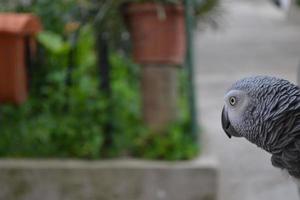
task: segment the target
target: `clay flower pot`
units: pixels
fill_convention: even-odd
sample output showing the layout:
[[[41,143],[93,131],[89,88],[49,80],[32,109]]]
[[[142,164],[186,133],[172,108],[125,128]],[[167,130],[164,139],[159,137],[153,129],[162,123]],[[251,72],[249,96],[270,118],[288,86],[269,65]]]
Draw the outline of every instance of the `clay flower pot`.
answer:
[[[182,64],[184,60],[186,49],[186,36],[185,31],[184,8],[180,5],[164,5],[164,6],[154,3],[130,3],[125,5],[123,11],[133,44],[133,57],[136,62],[142,64]]]
[[[29,14],[1,13],[0,16],[0,104],[5,103],[9,103],[20,104],[24,102],[27,98],[28,94],[27,81],[28,83],[27,71],[26,60],[30,58],[26,58],[27,51],[34,52],[35,42],[34,38],[36,34],[41,31],[42,28],[39,20],[36,16]]]

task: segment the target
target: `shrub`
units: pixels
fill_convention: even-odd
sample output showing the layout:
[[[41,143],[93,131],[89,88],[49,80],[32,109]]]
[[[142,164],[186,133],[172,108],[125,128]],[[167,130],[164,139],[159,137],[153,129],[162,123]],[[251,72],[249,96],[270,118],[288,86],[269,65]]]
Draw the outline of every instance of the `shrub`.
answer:
[[[98,15],[90,11],[86,14],[87,0],[80,5],[74,0],[59,1],[45,0],[37,0],[30,6],[17,6],[16,10],[33,12],[40,16],[46,30],[37,36],[40,47],[40,51],[31,75],[30,86],[30,99],[22,106],[4,105],[0,106],[0,157],[33,157],[84,158],[95,159],[107,157],[131,156],[143,158],[176,160],[193,158],[198,152],[197,142],[190,136],[190,123],[185,85],[187,80],[184,69],[180,76],[181,83],[179,104],[181,115],[162,133],[152,133],[143,123],[141,117],[139,79],[139,66],[133,63],[128,55],[117,45],[122,38],[124,27],[118,26],[121,22],[119,17],[117,21],[106,20],[104,24],[94,20]],[[108,28],[104,30],[113,32],[109,39],[110,47],[110,53],[109,62],[111,66],[111,96],[107,96],[99,89],[100,81],[95,48],[95,25],[102,25]],[[105,144],[108,135],[112,136],[110,145]],[[110,16],[117,11],[110,10]],[[110,1],[117,5],[118,1]],[[84,22],[77,20],[83,18]]]

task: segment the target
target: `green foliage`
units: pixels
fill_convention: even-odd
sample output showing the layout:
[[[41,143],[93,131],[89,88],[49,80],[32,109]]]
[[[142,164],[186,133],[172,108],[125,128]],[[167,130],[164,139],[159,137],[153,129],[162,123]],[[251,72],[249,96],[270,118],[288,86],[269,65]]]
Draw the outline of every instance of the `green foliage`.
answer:
[[[43,44],[44,48],[48,50],[48,51],[58,55],[61,54],[65,54],[69,52],[70,48],[70,46],[68,42],[63,41],[63,38],[59,35],[52,32],[46,31],[44,31],[38,35],[38,39],[41,44]]]
[[[47,30],[53,31],[57,33],[62,33],[64,30],[64,26],[66,22],[74,20],[75,16],[77,16],[78,11],[78,7],[77,0],[51,0],[53,1],[47,0],[1,0],[0,7],[0,11],[19,12],[30,12],[34,13],[39,16],[42,20],[44,28]]]
[[[97,34],[101,34],[106,33],[107,40],[109,41],[111,47],[118,48],[120,44],[128,46],[128,34],[126,34],[126,28],[124,24],[122,9],[121,8],[127,3],[140,3],[151,2],[158,3],[162,5],[167,4],[183,4],[184,0],[1,0],[0,5],[0,11],[32,12],[40,17],[45,29],[64,36],[65,39],[69,31],[68,28],[71,23],[81,25],[88,22],[95,25]],[[219,15],[218,9],[220,6],[220,0],[193,0],[194,7],[191,11],[194,15],[197,21],[204,21],[214,26]],[[159,12],[164,10],[159,8]]]
[[[183,1],[181,0],[134,0],[130,1],[126,1],[129,2],[135,2],[140,3],[153,2],[161,4],[182,4]]]
[[[213,11],[217,8],[219,7],[220,0],[193,0],[194,8],[192,11],[195,16],[197,20],[201,20],[204,16]],[[162,4],[162,5],[167,4],[176,4],[181,5],[179,4],[184,4],[184,1],[182,0],[132,0],[126,2],[134,2],[141,3],[152,2]]]
[[[38,40],[46,52],[47,60],[42,71],[37,70],[33,72],[32,93],[30,98],[24,105],[18,106],[10,105],[2,106],[0,124],[1,128],[0,141],[0,157],[70,157],[95,159],[107,156],[111,157],[122,156],[133,156],[151,159],[166,159],[170,160],[187,159],[194,157],[197,152],[197,143],[192,140],[189,133],[189,121],[187,117],[187,107],[185,107],[185,117],[181,116],[178,123],[171,124],[165,133],[152,133],[143,124],[141,119],[139,87],[139,67],[131,62],[131,60],[120,54],[113,53],[110,58],[112,69],[111,79],[112,83],[112,95],[109,101],[102,95],[98,88],[99,82],[97,71],[92,28],[88,25],[81,29],[76,49],[76,66],[73,70],[71,86],[66,83],[68,61],[67,56],[70,50],[70,44],[59,35],[49,31],[43,32],[38,36]],[[112,125],[113,143],[109,149],[104,149],[103,143],[105,135],[103,128],[109,121]],[[102,152],[109,152],[104,156]],[[111,112],[107,113],[108,108]]]
[[[159,132],[155,132],[145,129],[142,134],[138,137],[134,138],[133,155],[144,158],[149,159],[175,160],[182,160],[191,159],[197,156],[199,149],[198,142],[191,135],[191,127],[190,120],[187,109],[186,99],[182,98],[181,100],[182,106],[180,110],[181,114],[176,121],[166,126],[166,129]]]
[[[135,156],[140,157],[147,159],[175,160],[182,160],[191,159],[195,157],[198,152],[198,144],[194,141],[192,139],[189,132],[184,132],[185,130],[180,126],[183,124],[178,123],[174,123],[174,125],[170,126],[168,132],[159,133],[147,132],[140,137],[136,138],[135,143],[134,150],[133,152]]]
[[[177,121],[167,126],[164,132],[156,133],[152,132],[143,124],[141,114],[139,79],[140,74],[139,67],[132,62],[130,58],[119,50],[118,46],[124,34],[124,28],[118,8],[123,1],[112,1],[100,0],[93,2],[86,0],[66,0],[62,1],[44,0],[33,0],[31,6],[16,5],[9,8],[20,11],[33,12],[40,16],[46,30],[37,36],[41,51],[31,76],[30,85],[30,98],[26,103],[20,106],[10,105],[1,105],[0,110],[0,157],[37,157],[80,158],[97,159],[105,157],[114,157],[127,156],[151,159],[159,159],[174,160],[189,159],[197,155],[198,149],[197,141],[193,140],[190,133],[190,122],[188,110],[186,82],[187,78],[183,69],[180,78],[181,82],[179,103],[180,111]],[[112,89],[110,99],[99,90],[99,75],[96,56],[95,37],[102,30],[108,33],[108,38],[112,45],[109,62],[111,66],[111,85]],[[107,134],[106,125],[110,125],[113,143],[108,146],[104,145]],[[94,26],[99,27],[95,33]],[[78,38],[74,44],[74,36]],[[85,23],[80,19],[86,18]],[[74,62],[70,62],[71,56]]]
[[[112,123],[114,142],[112,147],[109,152],[111,156],[131,156],[148,159],[181,160],[194,158],[198,152],[198,142],[191,137],[191,122],[189,117],[186,86],[187,82],[187,77],[184,70],[181,71],[179,78],[181,82],[179,90],[180,90],[180,98],[178,102],[179,110],[180,111],[176,122],[169,124],[163,132],[155,132],[151,131],[143,124],[141,114],[139,79],[139,66],[135,65],[131,60],[123,56],[117,54],[113,54],[110,60],[113,68],[112,73],[112,98],[110,103],[113,104],[111,116],[113,120]]]
[[[296,0],[297,5],[300,6],[300,0]]]
[[[0,156],[25,157],[29,156],[38,157],[70,157],[99,158],[103,140],[103,125],[106,120],[105,115],[101,115],[108,103],[101,101],[102,96],[98,89],[98,82],[95,74],[94,65],[90,65],[89,57],[81,57],[81,64],[73,70],[76,78],[71,86],[66,85],[67,54],[68,48],[66,50],[63,40],[53,33],[46,32],[41,34],[39,38],[42,45],[46,48],[48,60],[46,64],[47,67],[43,68],[46,72],[44,77],[38,76],[41,72],[37,70],[31,75],[37,79],[42,79],[43,81],[32,82],[31,86],[35,92],[25,104],[21,106],[17,106],[9,105],[1,107],[1,115]],[[85,54],[95,55],[92,49],[92,43],[86,38],[86,32],[91,32],[89,28],[83,29],[81,40],[85,40],[85,43],[79,42],[78,47],[86,50]],[[53,40],[58,46],[52,45],[49,49],[49,43]],[[48,41],[44,41],[46,34]],[[89,48],[84,47],[89,45]],[[78,76],[79,72],[82,75]],[[61,47],[63,51],[58,48]]]
[[[198,16],[202,16],[208,14],[208,13],[213,11],[219,6],[220,0],[208,0],[204,1],[196,2],[195,15]]]

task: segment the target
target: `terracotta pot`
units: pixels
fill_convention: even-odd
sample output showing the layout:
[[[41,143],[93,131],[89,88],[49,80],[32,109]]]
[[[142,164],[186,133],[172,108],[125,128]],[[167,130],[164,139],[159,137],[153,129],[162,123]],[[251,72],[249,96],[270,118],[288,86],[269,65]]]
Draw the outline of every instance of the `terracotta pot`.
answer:
[[[35,34],[41,30],[41,25],[38,18],[32,15],[28,14],[23,14],[5,13],[0,15],[0,103],[12,103],[19,104],[23,103],[26,99],[28,94],[27,81],[26,56],[25,58],[26,50],[26,40],[29,39],[30,41],[30,50],[34,51],[35,44],[34,38]]]
[[[184,60],[186,49],[186,35],[185,31],[184,8],[180,5],[169,5],[163,6],[153,3],[130,3],[125,6],[124,13],[125,17],[131,36],[133,43],[133,56],[136,62],[143,64],[182,64]]]

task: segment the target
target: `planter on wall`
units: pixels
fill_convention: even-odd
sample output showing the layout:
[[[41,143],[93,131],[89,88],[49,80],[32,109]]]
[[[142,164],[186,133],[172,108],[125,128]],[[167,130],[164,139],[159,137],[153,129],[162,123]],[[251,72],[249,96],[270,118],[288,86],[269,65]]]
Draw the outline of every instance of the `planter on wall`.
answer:
[[[19,104],[23,103],[26,99],[28,94],[27,81],[27,71],[26,60],[29,59],[25,56],[28,47],[33,52],[35,44],[34,36],[41,30],[41,26],[40,22],[38,18],[30,14],[2,13],[4,14],[0,14],[0,83],[0,103],[12,103]]]
[[[133,56],[136,62],[142,64],[182,64],[184,60],[186,48],[185,20],[184,17],[184,9],[182,5],[163,5],[152,3],[129,3],[124,6],[124,14],[131,36],[133,43]]]

